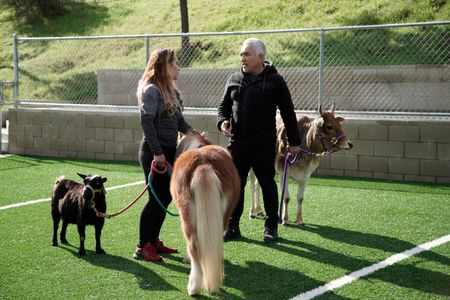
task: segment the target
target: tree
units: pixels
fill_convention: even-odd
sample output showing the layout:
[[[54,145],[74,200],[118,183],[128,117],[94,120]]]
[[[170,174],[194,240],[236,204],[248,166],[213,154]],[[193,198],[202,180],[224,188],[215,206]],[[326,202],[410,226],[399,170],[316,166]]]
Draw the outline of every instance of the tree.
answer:
[[[189,60],[190,45],[189,36],[183,36],[182,39],[181,43],[180,64],[181,66],[185,66],[189,65]],[[189,31],[188,9],[187,0],[180,0],[181,25],[181,32],[184,33],[188,33]]]

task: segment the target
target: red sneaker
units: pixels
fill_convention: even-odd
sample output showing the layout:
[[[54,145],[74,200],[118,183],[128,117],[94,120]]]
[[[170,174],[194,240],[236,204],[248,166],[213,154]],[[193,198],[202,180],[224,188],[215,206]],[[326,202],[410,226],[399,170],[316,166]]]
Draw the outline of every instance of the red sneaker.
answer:
[[[164,245],[162,241],[158,239],[155,244],[155,246],[157,253],[176,253],[179,251],[175,248],[171,248]]]
[[[142,259],[146,261],[158,262],[162,261],[162,257],[158,254],[154,246],[150,243],[146,243],[143,248],[137,247],[133,256],[136,259]]]

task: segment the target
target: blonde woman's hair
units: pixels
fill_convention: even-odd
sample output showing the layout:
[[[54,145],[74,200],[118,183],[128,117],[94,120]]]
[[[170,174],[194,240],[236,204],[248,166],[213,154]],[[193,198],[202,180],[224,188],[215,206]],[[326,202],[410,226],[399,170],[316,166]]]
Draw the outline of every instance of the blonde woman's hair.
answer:
[[[148,83],[153,83],[157,86],[160,93],[164,100],[165,108],[171,116],[175,113],[177,106],[177,98],[181,107],[182,105],[181,95],[170,75],[167,66],[176,59],[175,50],[168,48],[159,48],[161,49],[156,49],[152,52],[148,63],[142,77],[139,82],[136,94],[141,108],[142,110],[142,103],[143,89]]]

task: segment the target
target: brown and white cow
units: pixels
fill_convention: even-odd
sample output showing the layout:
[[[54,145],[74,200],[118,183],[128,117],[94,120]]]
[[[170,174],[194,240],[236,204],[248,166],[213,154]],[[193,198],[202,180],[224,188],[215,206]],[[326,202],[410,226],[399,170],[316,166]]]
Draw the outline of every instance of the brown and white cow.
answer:
[[[317,169],[321,157],[326,154],[341,150],[350,150],[353,146],[352,142],[344,133],[340,123],[344,121],[343,117],[334,115],[334,106],[328,111],[322,111],[320,106],[319,111],[320,116],[311,121],[305,116],[298,118],[297,123],[302,143],[301,146],[301,151],[298,155],[298,160],[287,167],[287,177],[293,179],[298,183],[297,202],[296,224],[301,227],[305,226],[302,214],[302,204],[307,183],[311,175]],[[286,131],[281,118],[277,118],[277,143],[275,167],[279,175],[280,183],[280,188],[282,187],[284,166],[287,150],[287,144]],[[288,210],[290,198],[288,183],[286,182],[285,193],[283,201],[282,220],[282,224],[287,225],[289,221]],[[260,199],[252,192],[252,208],[259,207]],[[257,190],[258,187],[251,186],[256,184],[254,174],[250,173],[250,183],[252,191]]]

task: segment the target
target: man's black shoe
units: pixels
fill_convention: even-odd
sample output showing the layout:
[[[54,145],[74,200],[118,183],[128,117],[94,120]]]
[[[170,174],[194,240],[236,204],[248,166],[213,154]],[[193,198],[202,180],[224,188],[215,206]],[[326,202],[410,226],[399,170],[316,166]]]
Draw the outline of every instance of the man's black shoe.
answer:
[[[225,231],[223,235],[223,238],[224,242],[228,242],[228,241],[237,239],[241,237],[241,235],[239,227],[228,227]]]
[[[277,242],[278,238],[277,230],[276,228],[274,229],[268,228],[266,227],[264,232],[264,236],[263,239],[264,243],[268,244],[272,244]]]

